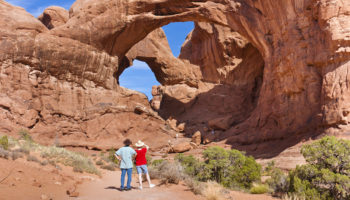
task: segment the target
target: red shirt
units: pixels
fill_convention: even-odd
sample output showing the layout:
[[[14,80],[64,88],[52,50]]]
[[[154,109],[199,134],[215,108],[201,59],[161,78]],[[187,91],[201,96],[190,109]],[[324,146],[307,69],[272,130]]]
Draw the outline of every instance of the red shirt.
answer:
[[[138,166],[147,164],[146,153],[147,152],[147,148],[143,148],[139,150],[135,150],[137,154],[135,158],[136,164],[136,166]]]

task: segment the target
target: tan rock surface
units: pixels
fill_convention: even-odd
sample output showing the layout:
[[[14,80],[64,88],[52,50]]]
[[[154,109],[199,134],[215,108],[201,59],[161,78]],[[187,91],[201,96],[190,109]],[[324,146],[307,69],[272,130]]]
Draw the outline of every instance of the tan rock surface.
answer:
[[[192,150],[192,147],[190,143],[188,142],[184,142],[177,144],[172,147],[172,152],[177,153],[182,153],[190,150],[191,148]]]
[[[44,11],[38,18],[48,29],[51,29],[59,26],[64,24],[68,21],[69,17],[69,12],[63,8],[61,7],[56,6],[53,6],[46,8]]]
[[[208,127],[203,122],[228,115],[232,116],[232,126],[224,132],[218,134],[218,139],[226,139],[229,144],[250,144],[283,139],[308,137],[308,133],[317,134],[324,132],[336,134],[347,128],[350,96],[348,70],[350,66],[350,2],[338,0],[305,1],[277,0],[236,1],[214,0],[197,1],[193,0],[152,0],[118,1],[104,0],[98,1],[78,0],[72,5],[68,22],[49,30],[38,20],[20,8],[12,6],[0,0],[0,35],[1,93],[2,103],[0,115],[1,131],[11,132],[26,125],[37,138],[54,138],[58,120],[64,128],[64,136],[83,146],[87,144],[79,139],[83,137],[100,145],[96,140],[105,141],[113,136],[118,141],[125,137],[138,137],[145,132],[145,127],[151,127],[149,132],[158,134],[157,130],[162,130],[163,120],[147,115],[134,113],[136,104],[140,103],[149,108],[146,98],[142,95],[121,89],[118,85],[118,77],[134,58],[146,60],[159,80],[166,85],[162,87],[157,104],[160,115],[166,119],[172,116],[179,122],[186,122],[186,130],[191,133]],[[184,45],[180,58],[168,57],[169,50],[166,46],[164,36],[158,28],[171,22],[190,20],[198,22]],[[144,52],[136,46],[148,35],[143,45],[149,45],[156,38],[160,39]],[[25,113],[31,109],[38,111],[39,121],[32,127],[32,121],[37,119],[34,113]],[[126,106],[124,111],[114,111],[114,106],[118,108]],[[19,119],[25,115],[29,123],[24,123]],[[113,118],[111,124],[103,123]],[[115,134],[111,134],[111,130],[117,130]],[[252,148],[256,152],[262,149]]]
[[[201,133],[202,132],[198,131],[196,132],[192,135],[192,139],[191,142],[192,142],[197,145],[197,146],[201,144]]]

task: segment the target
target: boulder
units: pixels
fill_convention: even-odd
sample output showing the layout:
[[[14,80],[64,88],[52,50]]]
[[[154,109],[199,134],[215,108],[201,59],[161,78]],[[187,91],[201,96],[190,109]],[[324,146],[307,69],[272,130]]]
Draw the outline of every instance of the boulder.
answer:
[[[232,120],[231,116],[225,116],[227,117],[222,117],[213,119],[208,121],[208,125],[211,129],[218,130],[216,129],[222,130],[226,130],[230,128],[232,121]]]
[[[197,145],[197,146],[201,144],[201,133],[202,132],[198,131],[196,132],[192,135],[192,139],[191,142],[192,142]]]
[[[177,144],[172,147],[172,151],[175,153],[181,153],[191,150],[192,148],[191,144],[188,142],[185,142]]]

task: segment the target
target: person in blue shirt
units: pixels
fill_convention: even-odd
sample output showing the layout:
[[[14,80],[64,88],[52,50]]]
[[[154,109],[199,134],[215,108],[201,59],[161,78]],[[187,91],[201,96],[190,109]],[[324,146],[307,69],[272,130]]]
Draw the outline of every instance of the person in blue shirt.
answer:
[[[130,139],[127,139],[123,142],[125,146],[119,149],[115,154],[116,158],[120,161],[121,175],[121,183],[120,190],[124,190],[124,186],[125,174],[127,173],[128,178],[127,179],[127,186],[125,190],[131,190],[131,182],[132,178],[133,158],[136,154],[135,150],[129,146],[132,144],[132,143]]]

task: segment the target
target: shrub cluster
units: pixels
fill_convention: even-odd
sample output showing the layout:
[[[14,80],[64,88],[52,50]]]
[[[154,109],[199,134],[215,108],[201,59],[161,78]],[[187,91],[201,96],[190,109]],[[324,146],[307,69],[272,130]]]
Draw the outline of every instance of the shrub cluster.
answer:
[[[308,145],[303,145],[301,152],[305,158],[307,163],[306,165],[299,166],[290,173],[290,193],[293,193],[306,199],[325,199],[346,200],[350,199],[350,141],[335,138],[327,136],[320,140]]]
[[[175,159],[180,162],[184,168],[186,173],[190,175],[195,177],[198,181],[215,181],[221,184],[226,187],[233,188],[237,187],[241,188],[245,188],[249,189],[254,181],[260,180],[261,176],[261,166],[256,162],[254,158],[250,156],[246,156],[241,152],[237,150],[226,150],[222,148],[218,147],[208,147],[203,153],[203,157],[204,161],[200,161],[192,156],[185,156],[182,154],[178,154]]]
[[[271,173],[271,178],[267,182],[277,196],[281,196],[286,193],[290,197],[308,200],[350,200],[350,141],[339,139],[327,136],[320,140],[302,147],[301,152],[307,163],[306,165],[298,166],[287,175],[280,170],[275,168]]]

